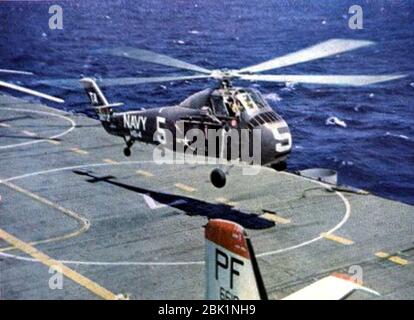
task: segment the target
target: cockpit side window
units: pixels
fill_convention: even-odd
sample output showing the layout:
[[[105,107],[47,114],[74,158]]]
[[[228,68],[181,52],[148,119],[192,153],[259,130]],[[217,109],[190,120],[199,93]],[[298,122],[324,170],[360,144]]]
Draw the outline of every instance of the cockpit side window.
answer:
[[[229,116],[228,112],[224,104],[223,99],[221,96],[211,96],[211,102],[214,110],[213,110],[216,115],[227,116]]]

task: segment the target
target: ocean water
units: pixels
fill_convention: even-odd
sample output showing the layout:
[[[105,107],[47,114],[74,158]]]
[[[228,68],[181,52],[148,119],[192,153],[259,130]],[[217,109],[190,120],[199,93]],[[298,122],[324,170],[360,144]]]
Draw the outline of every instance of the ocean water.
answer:
[[[2,79],[27,85],[65,98],[68,103],[56,107],[75,112],[86,112],[86,98],[81,90],[70,91],[41,85],[38,81],[56,78],[150,76],[188,73],[167,67],[99,54],[96,49],[130,46],[147,49],[162,53],[208,68],[240,68],[261,62],[333,38],[365,39],[375,41],[376,45],[327,58],[275,70],[267,73],[306,74],[366,74],[405,73],[406,78],[382,84],[357,88],[314,85],[257,83],[253,85],[263,93],[273,107],[286,119],[292,130],[294,147],[289,160],[289,169],[294,170],[313,167],[326,167],[338,170],[340,182],[369,190],[376,194],[414,205],[414,1],[267,1],[217,0],[147,1],[94,0],[68,1],[38,1],[0,2],[0,67],[34,71],[36,77],[1,75]],[[105,94],[111,102],[124,102],[127,108],[160,106],[175,104],[193,92],[215,85],[214,81],[195,81],[105,88]],[[348,27],[348,8],[357,3],[363,8],[363,30],[353,30]],[[48,9],[53,4],[59,4],[63,9],[63,30],[50,30]],[[239,81],[237,85],[251,86],[251,83]]]

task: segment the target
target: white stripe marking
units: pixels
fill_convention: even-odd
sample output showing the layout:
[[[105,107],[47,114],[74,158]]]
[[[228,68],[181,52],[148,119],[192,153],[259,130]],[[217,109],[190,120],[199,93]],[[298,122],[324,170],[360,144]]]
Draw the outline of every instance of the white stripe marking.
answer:
[[[76,128],[76,123],[71,119],[67,117],[62,115],[44,111],[27,110],[23,109],[3,108],[1,108],[0,111],[3,110],[8,110],[18,112],[25,112],[48,115],[60,118],[70,122],[71,126],[70,128],[63,132],[59,134],[43,139],[35,140],[16,144],[1,146],[0,145],[0,150],[23,146],[48,141],[59,138],[69,133]]]
[[[33,137],[37,135],[36,133],[26,130],[23,130],[22,133],[28,136]]]

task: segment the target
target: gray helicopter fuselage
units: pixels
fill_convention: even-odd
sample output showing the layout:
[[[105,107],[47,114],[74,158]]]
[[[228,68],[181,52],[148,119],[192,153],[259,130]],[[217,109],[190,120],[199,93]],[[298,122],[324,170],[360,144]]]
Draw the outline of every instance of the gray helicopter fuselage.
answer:
[[[216,138],[216,149],[213,153],[215,157],[224,157],[228,159],[238,159],[245,160],[240,156],[243,152],[260,152],[260,165],[270,165],[285,161],[291,149],[292,140],[289,128],[284,119],[270,107],[257,90],[245,88],[221,88],[219,89],[206,89],[192,95],[178,105],[107,114],[98,114],[106,130],[111,134],[123,137],[129,147],[136,141],[154,144],[163,144],[166,148],[176,151],[181,151],[194,146],[194,128],[204,134],[204,149],[205,155],[212,155],[211,140]],[[232,138],[223,139],[220,130]],[[221,154],[224,143],[226,148],[226,155]],[[190,138],[186,137],[190,131]],[[209,134],[216,132],[216,136]],[[259,149],[254,144],[259,144]]]

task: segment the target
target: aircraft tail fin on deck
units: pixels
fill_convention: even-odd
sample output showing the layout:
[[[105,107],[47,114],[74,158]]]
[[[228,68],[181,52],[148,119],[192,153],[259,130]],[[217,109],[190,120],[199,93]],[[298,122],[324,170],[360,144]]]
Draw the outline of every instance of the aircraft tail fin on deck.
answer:
[[[255,256],[250,240],[242,227],[236,223],[220,219],[211,219],[207,225],[205,231],[206,291],[206,299],[215,300],[250,300],[267,299],[267,295]],[[350,276],[345,274],[334,273],[315,282],[287,296],[282,300],[339,300],[347,298],[356,291],[361,291],[367,293],[372,296],[379,296],[378,292],[363,286]]]
[[[250,241],[242,227],[236,223],[220,219],[213,219],[208,222],[205,231],[206,249],[205,253],[206,263],[206,299],[215,300],[252,300],[267,299],[266,293],[254,253]]]

